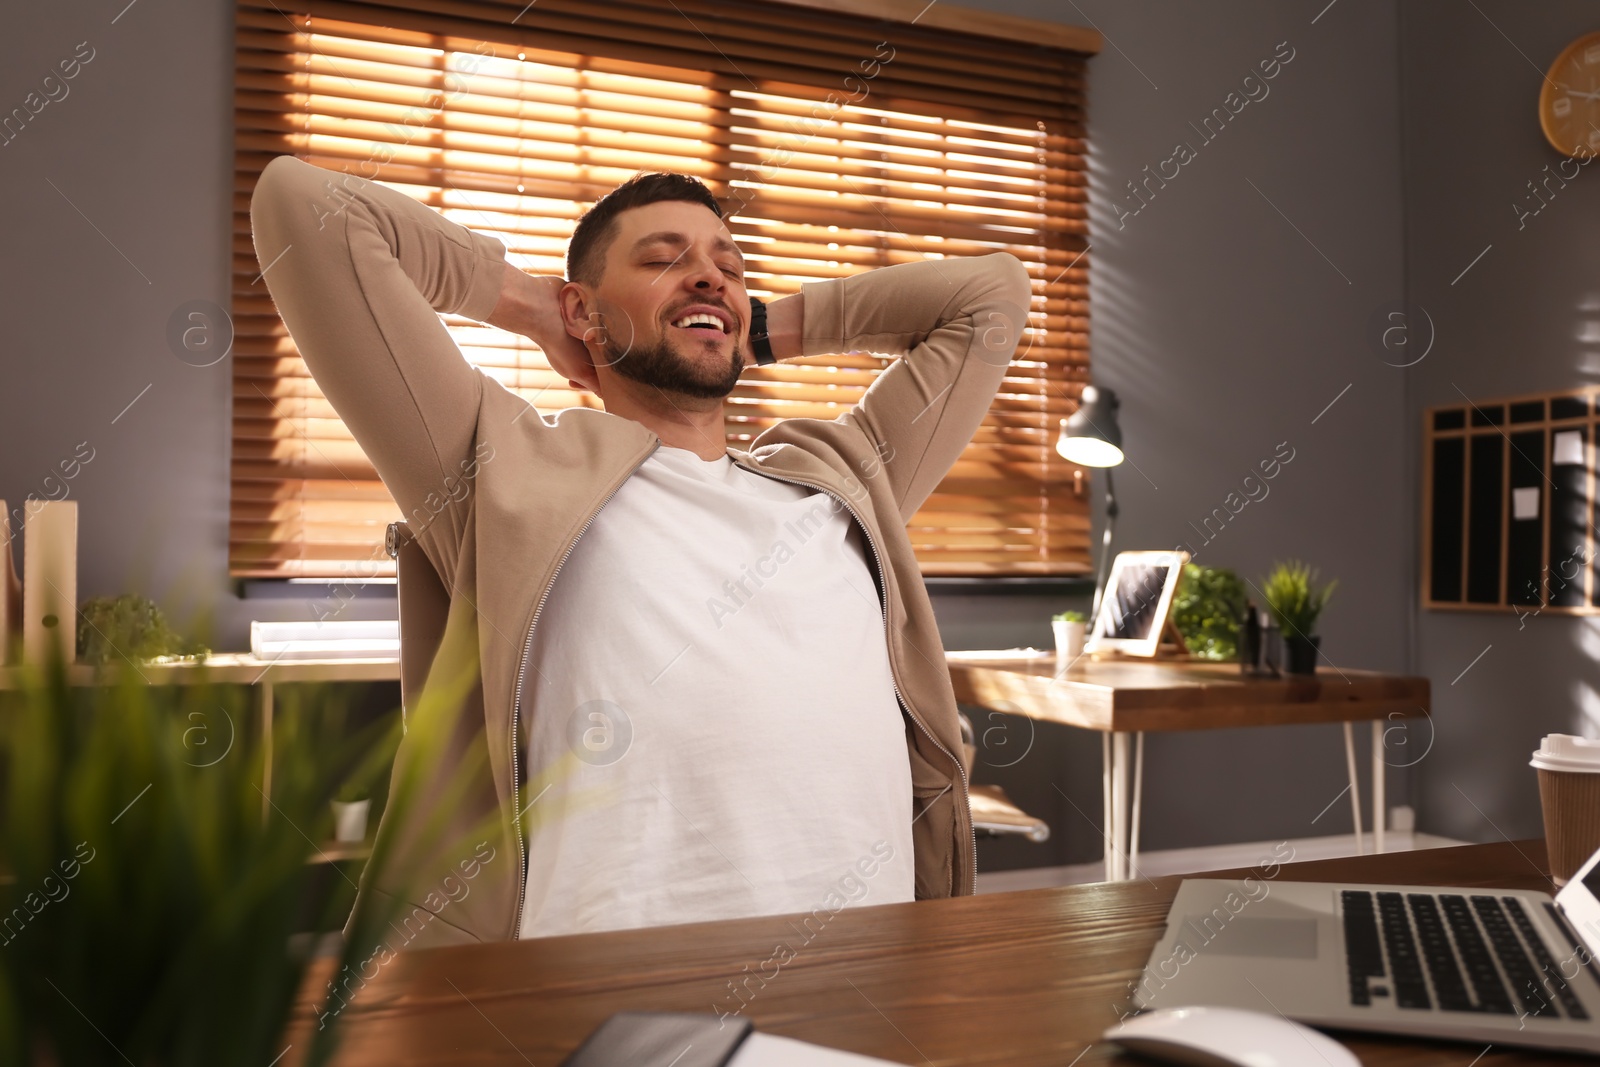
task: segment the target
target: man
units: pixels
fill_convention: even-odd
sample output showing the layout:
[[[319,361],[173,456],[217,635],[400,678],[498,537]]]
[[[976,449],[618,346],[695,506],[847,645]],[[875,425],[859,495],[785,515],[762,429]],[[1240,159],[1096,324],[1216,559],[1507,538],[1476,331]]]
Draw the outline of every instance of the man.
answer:
[[[1010,254],[899,265],[814,284],[761,308],[746,295],[742,258],[710,193],[694,178],[642,174],[601,199],[579,222],[568,250],[568,280],[531,277],[505,261],[505,247],[386,187],[280,156],[264,169],[251,203],[254,244],[270,291],[310,370],[406,514],[430,516],[415,533],[451,594],[449,633],[469,635],[481,681],[447,761],[476,752],[488,765],[453,819],[499,814],[469,895],[430,892],[453,857],[432,854],[363,878],[362,896],[395,898],[430,919],[413,947],[824,909],[972,893],[975,861],[956,709],[933,613],[903,526],[959,456],[991,403],[1025,322],[1031,283]],[[745,367],[772,359],[861,350],[900,355],[852,410],[832,420],[789,418],[757,436],[748,452],[726,448],[722,405]],[[463,360],[437,315],[455,313],[532,338],[559,374],[604,402],[544,416]],[[379,836],[403,855],[421,831],[386,817]]]

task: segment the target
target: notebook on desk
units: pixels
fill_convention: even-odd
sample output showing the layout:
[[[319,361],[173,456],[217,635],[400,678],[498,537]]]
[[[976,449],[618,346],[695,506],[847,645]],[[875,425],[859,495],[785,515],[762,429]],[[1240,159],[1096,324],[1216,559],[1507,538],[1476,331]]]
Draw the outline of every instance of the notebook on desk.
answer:
[[[1141,1009],[1205,1005],[1274,1012],[1305,1023],[1332,1028],[1585,1052],[1600,1050],[1600,855],[1598,851],[1556,897],[1533,891],[1219,879],[1185,879],[1168,913],[1166,928],[1135,989],[1134,1000]]]
[[[898,1067],[891,1062],[755,1031],[749,1020],[706,1014],[646,1012],[620,1012],[607,1019],[560,1067],[773,1067]]]

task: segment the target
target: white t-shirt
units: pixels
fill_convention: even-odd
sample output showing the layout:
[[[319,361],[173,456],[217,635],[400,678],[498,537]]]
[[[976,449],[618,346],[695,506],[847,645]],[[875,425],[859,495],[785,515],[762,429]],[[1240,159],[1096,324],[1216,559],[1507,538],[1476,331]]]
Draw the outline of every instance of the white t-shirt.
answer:
[[[724,456],[708,462],[689,451],[662,445],[619,489],[579,539],[553,584],[536,626],[524,688],[527,772],[521,798],[531,822],[521,938],[821,909],[817,922],[846,905],[913,900],[910,773],[904,722],[892,688],[882,617],[863,537],[848,511],[829,494],[754,474]]]

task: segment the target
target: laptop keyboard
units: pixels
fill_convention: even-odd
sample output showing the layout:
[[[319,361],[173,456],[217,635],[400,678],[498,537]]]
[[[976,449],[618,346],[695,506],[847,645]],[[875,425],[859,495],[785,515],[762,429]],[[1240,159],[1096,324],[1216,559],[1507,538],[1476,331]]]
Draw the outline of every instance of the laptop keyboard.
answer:
[[[1351,1004],[1367,1007],[1391,997],[1398,1008],[1522,1015],[1537,1019],[1589,1019],[1585,1008],[1565,981],[1518,898],[1345,890],[1340,894]]]

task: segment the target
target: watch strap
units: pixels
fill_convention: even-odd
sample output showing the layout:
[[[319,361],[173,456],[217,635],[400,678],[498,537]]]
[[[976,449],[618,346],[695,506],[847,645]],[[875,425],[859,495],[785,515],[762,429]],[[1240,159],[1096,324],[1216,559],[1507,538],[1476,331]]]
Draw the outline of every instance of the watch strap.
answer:
[[[767,309],[765,303],[755,297],[750,297],[751,319],[749,340],[757,365],[770,365],[777,361],[772,349],[767,326]]]

